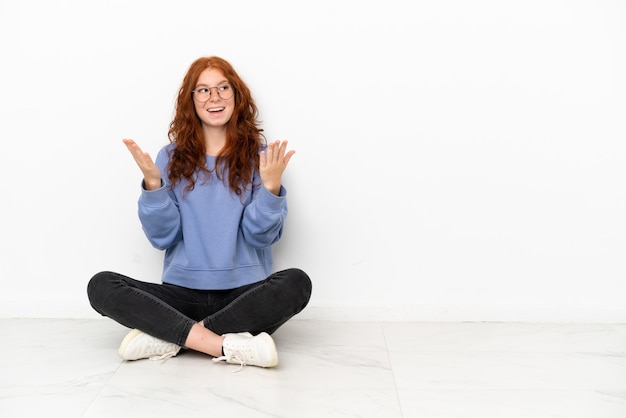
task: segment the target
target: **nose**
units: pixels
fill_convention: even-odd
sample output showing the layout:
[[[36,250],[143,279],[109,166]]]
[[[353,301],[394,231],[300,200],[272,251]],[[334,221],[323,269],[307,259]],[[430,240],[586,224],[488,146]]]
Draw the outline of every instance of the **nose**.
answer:
[[[213,101],[216,99],[220,99],[219,93],[218,91],[218,87],[212,87],[210,88],[209,89],[209,100]],[[212,93],[215,91],[215,94]]]

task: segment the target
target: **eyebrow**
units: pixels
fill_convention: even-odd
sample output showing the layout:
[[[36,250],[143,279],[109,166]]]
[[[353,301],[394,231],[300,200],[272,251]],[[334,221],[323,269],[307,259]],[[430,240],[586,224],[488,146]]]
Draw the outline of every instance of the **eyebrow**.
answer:
[[[220,81],[216,86],[219,86],[226,83],[230,84],[231,83],[227,80],[222,80],[224,81]],[[200,83],[202,84],[198,84],[195,86],[196,88],[202,86],[208,87],[208,84]]]

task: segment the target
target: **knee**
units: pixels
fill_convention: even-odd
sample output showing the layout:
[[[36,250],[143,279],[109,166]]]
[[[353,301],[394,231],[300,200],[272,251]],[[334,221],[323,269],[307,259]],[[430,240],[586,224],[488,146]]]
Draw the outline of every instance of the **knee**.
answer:
[[[306,306],[311,298],[312,290],[312,282],[308,274],[302,270],[294,267],[291,271],[292,278],[295,282],[295,287],[299,292],[302,301],[304,306]]]
[[[109,292],[110,285],[113,281],[114,273],[105,271],[95,274],[89,281],[87,287],[87,293],[89,301],[93,308],[97,310],[101,306],[104,299]]]

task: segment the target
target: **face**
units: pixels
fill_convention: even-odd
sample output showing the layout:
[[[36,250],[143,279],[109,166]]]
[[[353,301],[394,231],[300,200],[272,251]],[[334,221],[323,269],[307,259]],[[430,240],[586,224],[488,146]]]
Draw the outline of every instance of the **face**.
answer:
[[[235,102],[234,91],[232,87],[224,75],[220,70],[212,68],[208,68],[201,73],[194,89],[193,98],[196,112],[205,128],[224,128],[227,123],[233,114]]]

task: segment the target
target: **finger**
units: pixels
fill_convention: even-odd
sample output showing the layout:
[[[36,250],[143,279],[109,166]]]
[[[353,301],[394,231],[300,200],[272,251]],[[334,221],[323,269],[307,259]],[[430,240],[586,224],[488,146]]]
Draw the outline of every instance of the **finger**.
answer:
[[[136,163],[142,171],[152,168],[154,164],[151,156],[147,153],[142,151],[140,147],[132,140],[128,139],[124,139],[123,141],[127,147]]]
[[[266,149],[266,158],[268,163],[271,163],[275,158],[275,142],[271,142],[273,143],[269,143]]]
[[[283,161],[286,167],[289,162],[291,158],[295,153],[295,150],[292,150],[288,152],[283,159]]]
[[[281,158],[285,156],[286,149],[288,144],[288,141],[282,141],[284,142],[280,143],[280,147],[279,151]]]
[[[139,148],[135,141],[131,139],[123,139],[122,141],[126,146],[129,150],[132,150],[134,148]]]
[[[141,156],[145,164],[150,165],[150,166],[153,165],[153,161],[149,153],[143,153],[142,151]]]
[[[267,154],[266,150],[262,150],[260,154],[260,167],[264,167],[267,163]]]
[[[124,139],[123,141],[127,148],[131,153],[135,157],[144,153],[142,151],[140,148],[133,140],[129,139]]]
[[[278,140],[274,142],[273,141],[271,151],[272,149],[271,161],[275,163],[281,161],[284,155],[285,151],[286,144],[282,143],[282,142]]]

